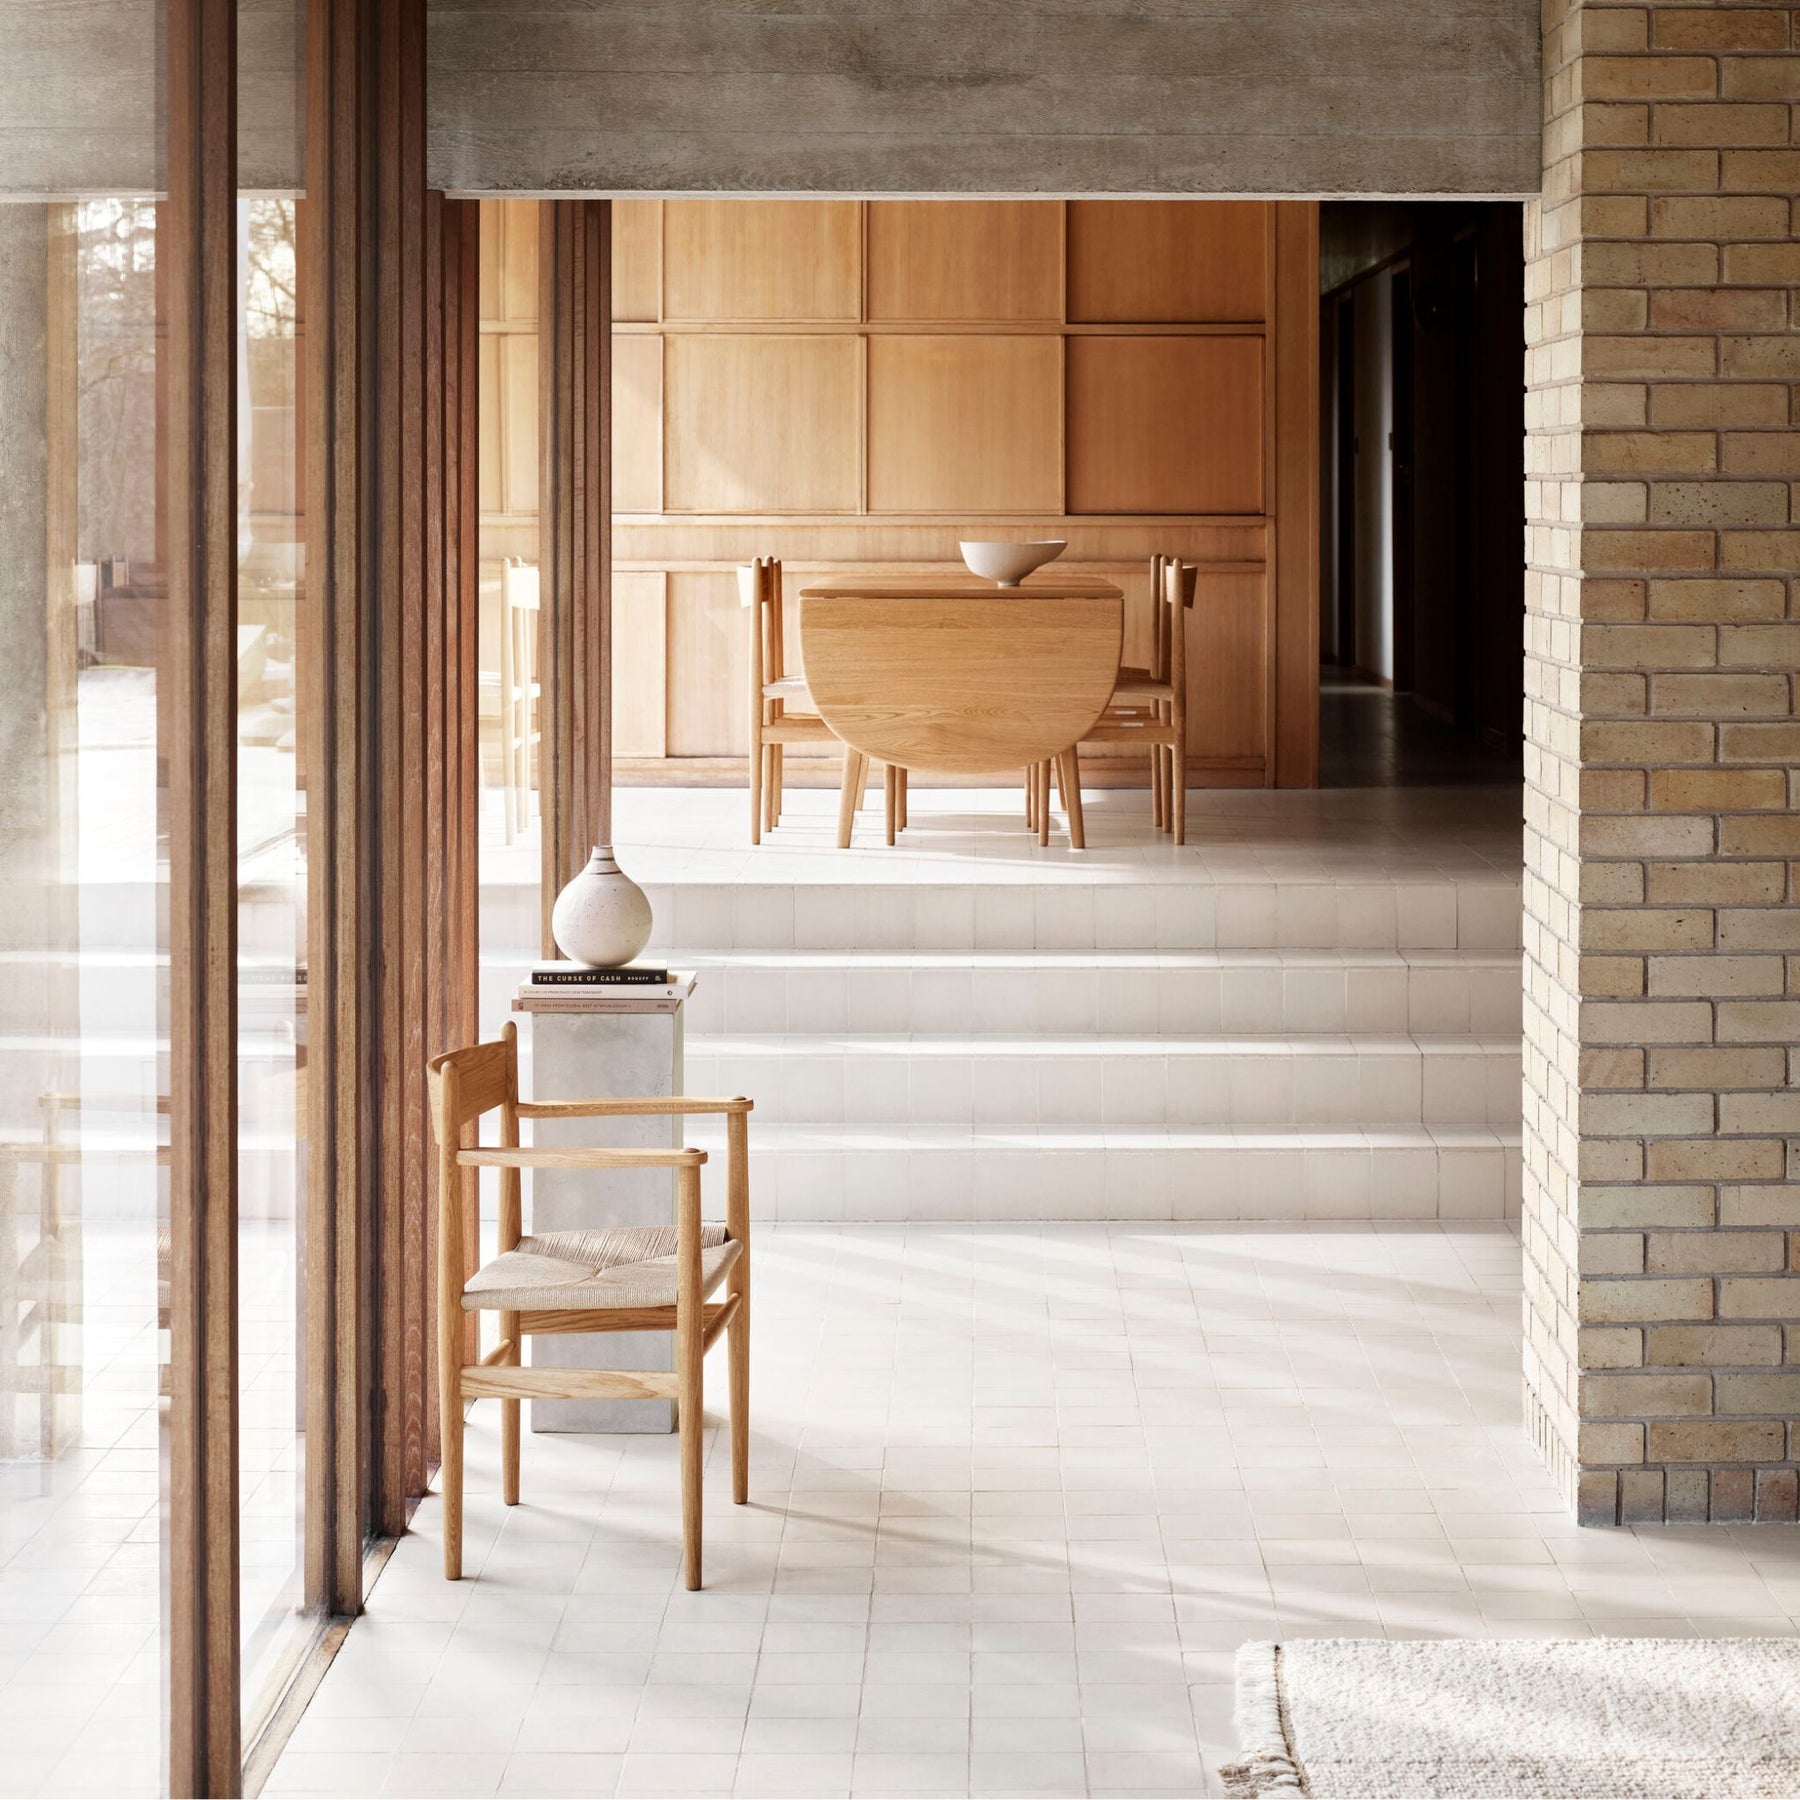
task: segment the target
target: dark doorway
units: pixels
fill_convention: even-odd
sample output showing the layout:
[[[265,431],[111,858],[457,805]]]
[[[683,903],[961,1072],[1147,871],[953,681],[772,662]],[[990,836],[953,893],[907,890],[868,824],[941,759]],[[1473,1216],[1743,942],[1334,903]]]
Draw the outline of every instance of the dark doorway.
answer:
[[[1520,207],[1494,203],[1344,203],[1321,210],[1323,528],[1321,542],[1321,782],[1325,785],[1399,785],[1519,779],[1521,771],[1521,696],[1517,675],[1522,614],[1523,269]]]

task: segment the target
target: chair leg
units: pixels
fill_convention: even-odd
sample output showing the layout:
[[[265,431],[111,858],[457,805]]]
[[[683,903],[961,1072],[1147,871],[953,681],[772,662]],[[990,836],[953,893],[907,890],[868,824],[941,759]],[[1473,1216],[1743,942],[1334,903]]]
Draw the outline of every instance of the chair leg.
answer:
[[[704,1409],[703,1396],[703,1335],[699,1318],[690,1326],[679,1327],[675,1336],[678,1365],[678,1416],[683,1538],[684,1579],[687,1590],[698,1590],[702,1585],[702,1534]]]
[[[454,1373],[445,1370],[440,1379],[440,1475],[443,1517],[443,1563],[445,1580],[456,1581],[462,1576],[463,1454],[464,1423],[459,1381]]]
[[[750,743],[748,761],[749,771],[750,831],[752,845],[760,844],[763,825],[763,775],[764,749],[758,737],[753,733]]]
[[[748,1484],[750,1371],[750,1332],[749,1295],[747,1284],[740,1292],[738,1309],[727,1329],[727,1349],[729,1369],[731,1456],[734,1504],[747,1504]]]
[[[1172,785],[1173,819],[1172,824],[1174,841],[1177,846],[1185,844],[1186,810],[1186,774],[1184,752],[1178,747],[1171,747],[1168,753],[1170,777]]]
[[[515,1507],[520,1502],[520,1440],[522,1403],[519,1399],[503,1399],[501,1403],[501,1439],[502,1495],[504,1504]],[[515,1367],[522,1365],[522,1348],[518,1313],[501,1313],[499,1323],[501,1336],[511,1339],[513,1347],[508,1361]]]
[[[1150,781],[1153,821],[1153,828],[1162,830],[1165,810],[1163,779],[1163,765],[1160,745],[1152,745],[1150,749]]]
[[[853,747],[847,744],[845,748],[838,825],[838,848],[850,848],[856,813],[860,800],[867,759]]]
[[[768,827],[772,829],[779,824],[783,803],[784,761],[784,745],[776,744],[771,749],[772,778],[769,784],[769,814]]]

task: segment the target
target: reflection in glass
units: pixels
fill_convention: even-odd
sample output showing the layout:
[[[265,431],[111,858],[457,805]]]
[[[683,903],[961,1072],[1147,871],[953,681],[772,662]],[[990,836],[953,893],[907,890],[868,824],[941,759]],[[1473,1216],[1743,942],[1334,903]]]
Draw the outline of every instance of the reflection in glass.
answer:
[[[304,581],[296,202],[260,198],[239,203],[238,812],[239,858],[239,1267],[242,1689],[247,1730],[255,1730],[301,1647],[304,1393],[298,1350],[303,1336],[301,1101],[305,1053],[305,863],[296,672]]]
[[[98,198],[75,205],[0,204],[0,745],[0,1463],[0,1674],[8,1786],[155,1794],[164,1777],[168,1336],[166,722],[158,677],[166,587],[157,477],[161,456],[156,207],[143,199]]]

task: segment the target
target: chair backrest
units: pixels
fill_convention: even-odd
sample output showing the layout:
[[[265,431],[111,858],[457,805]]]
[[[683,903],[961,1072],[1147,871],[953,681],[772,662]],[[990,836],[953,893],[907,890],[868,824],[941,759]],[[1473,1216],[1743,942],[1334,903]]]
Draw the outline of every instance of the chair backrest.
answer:
[[[503,656],[509,665],[503,685],[508,689],[508,698],[527,693],[536,678],[536,652],[537,624],[541,606],[541,574],[537,567],[509,557],[502,567],[502,598]]]
[[[1150,556],[1150,608],[1152,645],[1148,666],[1152,678],[1160,682],[1169,678],[1169,629],[1166,602],[1164,569],[1172,559],[1160,554]]]
[[[750,638],[750,695],[754,718],[762,718],[767,709],[779,710],[779,702],[768,703],[763,691],[766,685],[785,678],[785,632],[782,567],[778,558],[760,557],[737,569],[740,605],[748,611]]]
[[[1166,671],[1162,678],[1169,681],[1177,707],[1184,703],[1186,670],[1185,629],[1186,613],[1193,607],[1197,588],[1198,565],[1181,563],[1178,559],[1168,558],[1163,560],[1161,601],[1156,610],[1166,632]]]
[[[497,1106],[516,1107],[518,1098],[516,1028],[509,1020],[498,1039],[442,1053],[427,1064],[427,1084],[434,1136],[440,1150],[460,1148],[464,1127]]]
[[[501,1111],[501,1144],[518,1145],[518,1066],[516,1026],[508,1020],[499,1039],[442,1053],[427,1064],[428,1099],[438,1156],[437,1193],[441,1279],[460,1284],[468,1272],[464,1249],[464,1207],[458,1203],[466,1177],[473,1178],[477,1171],[460,1167],[456,1159],[468,1127],[497,1106]],[[512,1223],[511,1242],[517,1242],[518,1171],[502,1170],[503,1239],[509,1219]]]

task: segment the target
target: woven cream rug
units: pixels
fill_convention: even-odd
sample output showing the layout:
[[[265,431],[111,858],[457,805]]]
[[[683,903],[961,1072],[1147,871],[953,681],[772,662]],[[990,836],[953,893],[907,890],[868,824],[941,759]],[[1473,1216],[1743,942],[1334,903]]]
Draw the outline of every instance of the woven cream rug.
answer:
[[[1784,1639],[1610,1639],[1529,1641],[1327,1639],[1246,1644],[1237,1660],[1237,1724],[1243,1754],[1222,1772],[1229,1795],[1334,1800],[1730,1800],[1800,1796],[1800,1642]]]

